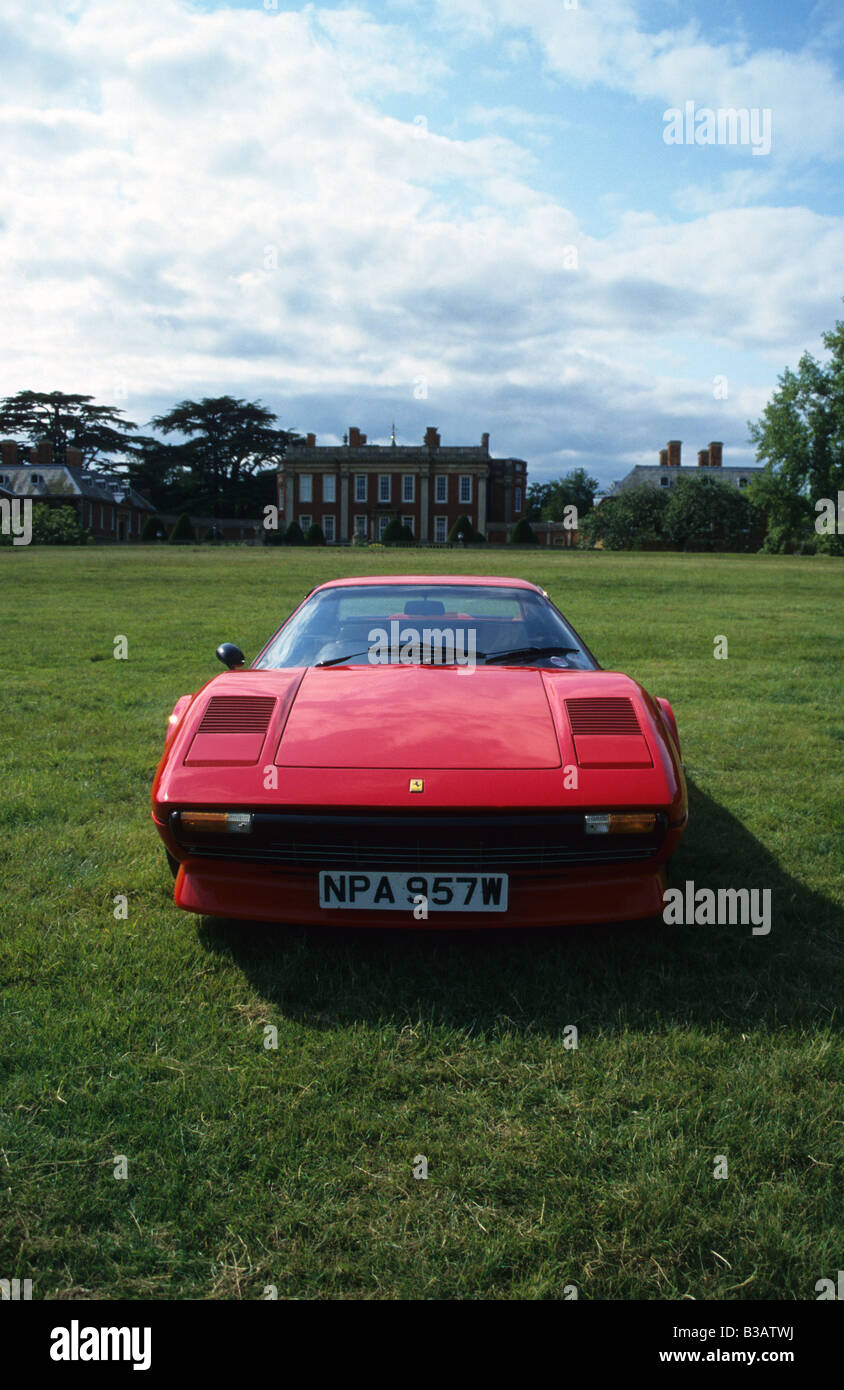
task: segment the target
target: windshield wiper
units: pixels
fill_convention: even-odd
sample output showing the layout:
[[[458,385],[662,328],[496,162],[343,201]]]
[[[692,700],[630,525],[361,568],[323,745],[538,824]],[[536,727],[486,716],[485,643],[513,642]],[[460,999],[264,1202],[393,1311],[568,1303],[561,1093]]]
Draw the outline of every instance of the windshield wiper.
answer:
[[[344,656],[317,662],[315,664],[315,668],[328,667],[346,662],[361,656],[368,655],[368,649],[363,651],[349,654]]]
[[[495,652],[485,655],[485,663],[489,664],[512,659],[569,654],[579,654],[580,649],[575,647],[559,646],[550,646],[544,647],[532,646],[505,651]]]
[[[369,649],[362,651],[315,663],[315,668],[323,668],[345,663],[349,661],[369,654]],[[383,663],[379,661],[372,664],[409,664],[428,664],[422,655],[419,662],[397,663]],[[440,653],[438,648],[424,648],[425,655],[430,656]],[[482,653],[476,653],[477,658],[484,659],[486,654]],[[437,664],[448,665],[459,663],[449,662],[435,663]]]

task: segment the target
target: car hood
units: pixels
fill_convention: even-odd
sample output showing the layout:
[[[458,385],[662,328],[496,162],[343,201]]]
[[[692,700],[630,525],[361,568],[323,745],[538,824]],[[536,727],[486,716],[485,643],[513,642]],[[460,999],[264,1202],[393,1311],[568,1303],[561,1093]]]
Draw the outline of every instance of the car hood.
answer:
[[[367,667],[241,670],[214,677],[175,718],[153,787],[154,814],[161,820],[172,806],[420,808],[476,808],[581,806],[670,806],[683,798],[680,760],[655,701],[634,681],[619,672],[489,667]],[[410,788],[415,779],[424,779],[422,798]]]
[[[403,769],[532,769],[560,767],[561,759],[553,720],[540,671],[407,665],[403,666],[309,669],[301,682],[274,761],[285,767]]]

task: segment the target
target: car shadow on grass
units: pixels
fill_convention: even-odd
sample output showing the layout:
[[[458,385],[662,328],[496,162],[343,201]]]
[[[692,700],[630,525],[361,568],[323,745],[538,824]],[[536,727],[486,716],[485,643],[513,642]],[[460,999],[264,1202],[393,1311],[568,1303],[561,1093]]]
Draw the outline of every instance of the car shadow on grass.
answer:
[[[690,827],[670,869],[672,887],[771,889],[771,931],[754,936],[751,925],[667,925],[660,919],[628,924],[543,930],[527,929],[453,930],[437,928],[299,928],[202,918],[198,933],[206,949],[231,959],[257,991],[285,1015],[313,1027],[331,1029],[357,1023],[402,1025],[419,1022],[476,1033],[502,1029],[556,1035],[569,1023],[612,1031],[676,1024],[721,1024],[730,1030],[826,1024],[840,1029],[843,912],[836,903],[809,889],[782,869],[770,852],[729,812],[690,782]]]

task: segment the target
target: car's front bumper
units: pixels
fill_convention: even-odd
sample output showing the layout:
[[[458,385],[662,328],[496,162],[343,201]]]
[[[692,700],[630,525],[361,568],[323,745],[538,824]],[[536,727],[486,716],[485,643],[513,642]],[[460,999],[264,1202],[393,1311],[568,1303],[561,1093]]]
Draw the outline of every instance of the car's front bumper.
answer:
[[[666,881],[665,862],[629,865],[580,866],[544,875],[509,873],[509,905],[505,912],[453,912],[431,908],[426,921],[417,920],[411,911],[356,911],[320,908],[317,870],[293,871],[254,863],[188,858],[180,866],[174,890],[175,903],[185,910],[213,916],[288,924],[337,927],[439,928],[540,927],[635,920],[661,914]]]

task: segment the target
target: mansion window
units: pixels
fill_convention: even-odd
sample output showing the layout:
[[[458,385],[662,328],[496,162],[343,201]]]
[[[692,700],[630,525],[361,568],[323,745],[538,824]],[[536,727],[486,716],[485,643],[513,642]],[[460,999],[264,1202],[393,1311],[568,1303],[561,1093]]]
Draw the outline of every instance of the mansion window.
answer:
[[[414,518],[411,514],[406,516],[402,516],[402,524],[408,528],[412,534],[415,534],[414,527]]]
[[[299,474],[299,498],[300,502],[312,502],[312,474]]]
[[[413,503],[415,500],[415,476],[412,474],[405,474],[402,478],[402,501],[405,503]]]
[[[379,486],[378,499],[380,503],[389,503],[391,494],[391,477],[388,473],[387,475],[379,475]]]
[[[472,479],[471,475],[461,475],[459,481],[459,502],[462,504],[471,503],[472,499]]]
[[[435,503],[447,503],[447,475],[436,475],[435,480]]]
[[[322,521],[322,528],[325,539],[327,543],[333,543],[335,540],[335,516],[331,514],[329,515],[324,515]]]
[[[434,518],[434,537],[435,543],[445,543],[447,535],[447,520],[446,516],[439,515]]]
[[[336,502],[336,476],[328,473],[323,476],[323,501],[327,503],[332,503]]]
[[[355,475],[355,502],[367,502],[367,474]]]

